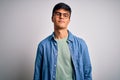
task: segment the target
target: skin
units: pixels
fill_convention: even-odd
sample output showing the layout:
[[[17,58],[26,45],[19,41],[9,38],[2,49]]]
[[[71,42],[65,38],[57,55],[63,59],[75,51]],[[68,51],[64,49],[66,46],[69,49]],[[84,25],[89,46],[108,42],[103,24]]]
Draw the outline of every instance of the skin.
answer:
[[[52,21],[54,25],[54,29],[55,37],[56,39],[60,39],[64,38],[68,36],[68,30],[67,30],[69,22],[70,22],[70,16],[66,18],[63,16],[63,14],[59,16],[53,15],[52,17]],[[59,9],[59,10],[54,11],[57,12],[70,14],[69,12],[63,9]]]

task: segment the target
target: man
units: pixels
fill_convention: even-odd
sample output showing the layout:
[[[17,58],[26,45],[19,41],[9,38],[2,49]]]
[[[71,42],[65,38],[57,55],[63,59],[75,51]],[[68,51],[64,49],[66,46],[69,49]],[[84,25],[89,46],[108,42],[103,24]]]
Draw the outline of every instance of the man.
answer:
[[[67,29],[68,25],[70,21],[71,13],[71,9],[67,4],[63,3],[57,3],[53,9],[52,16],[52,21],[54,25],[54,30],[53,34],[47,37],[47,38],[40,42],[40,43],[38,46],[36,58],[35,65],[34,80],[92,80],[91,73],[91,64],[90,62],[88,50],[86,44],[82,39],[75,36]]]

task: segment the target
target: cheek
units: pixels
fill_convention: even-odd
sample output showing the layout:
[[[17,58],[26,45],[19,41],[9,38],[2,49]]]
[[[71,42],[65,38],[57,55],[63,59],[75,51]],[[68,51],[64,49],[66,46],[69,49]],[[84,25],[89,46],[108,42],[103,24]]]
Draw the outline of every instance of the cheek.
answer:
[[[66,21],[67,26],[68,25],[70,21],[69,19],[68,21]]]
[[[55,23],[57,23],[57,19],[56,18],[52,18],[52,22]]]

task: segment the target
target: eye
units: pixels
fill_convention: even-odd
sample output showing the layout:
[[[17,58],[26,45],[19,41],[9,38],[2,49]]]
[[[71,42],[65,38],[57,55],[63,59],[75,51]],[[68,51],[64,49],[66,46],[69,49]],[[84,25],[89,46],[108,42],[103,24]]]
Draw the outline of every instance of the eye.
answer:
[[[69,18],[70,14],[69,16],[69,13],[64,13],[56,12],[53,14],[57,17],[63,16],[65,18]]]
[[[69,14],[65,13],[62,15],[65,17],[69,17]]]
[[[62,14],[58,12],[55,13],[56,16],[60,16]]]

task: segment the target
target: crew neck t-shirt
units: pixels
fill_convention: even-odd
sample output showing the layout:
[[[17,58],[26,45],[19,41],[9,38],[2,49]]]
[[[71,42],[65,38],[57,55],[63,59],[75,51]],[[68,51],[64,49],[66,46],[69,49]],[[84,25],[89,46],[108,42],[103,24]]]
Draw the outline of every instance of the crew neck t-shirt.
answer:
[[[67,41],[67,36],[66,38],[60,39],[54,39],[57,41],[58,51],[57,63],[56,74],[56,80],[73,80],[73,73],[72,62],[70,53]]]

